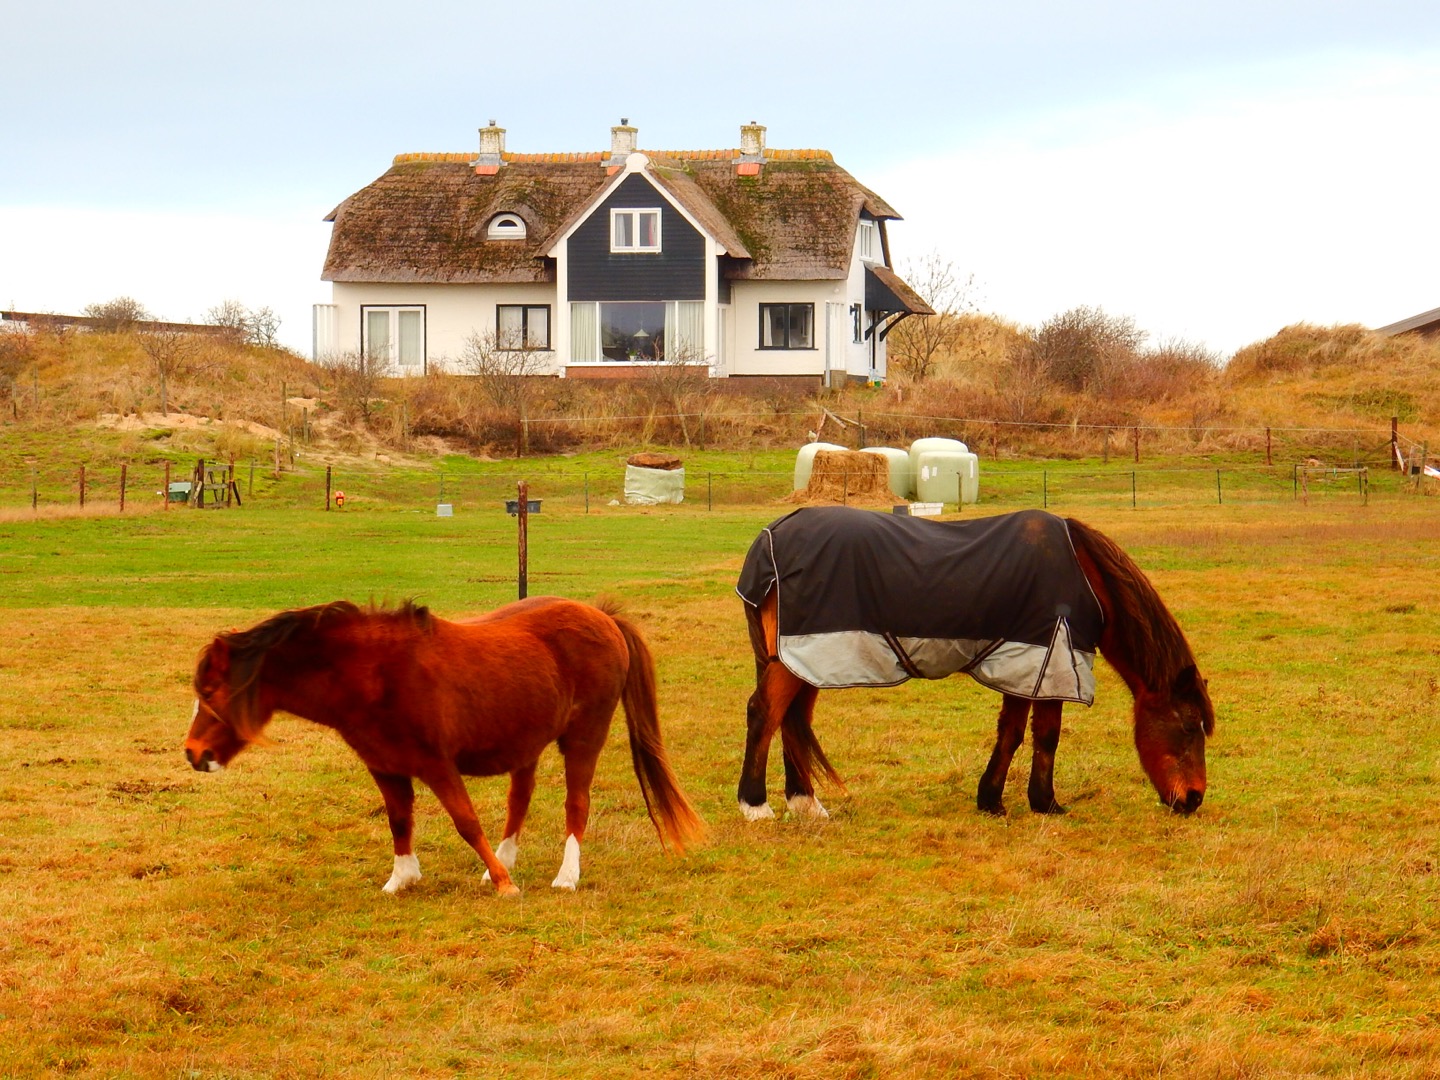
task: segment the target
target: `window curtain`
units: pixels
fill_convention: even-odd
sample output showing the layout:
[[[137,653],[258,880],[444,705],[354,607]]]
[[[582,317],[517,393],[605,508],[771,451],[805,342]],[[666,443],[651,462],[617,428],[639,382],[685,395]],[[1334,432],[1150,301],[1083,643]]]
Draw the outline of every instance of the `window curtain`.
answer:
[[[400,310],[398,314],[398,342],[399,362],[404,367],[417,367],[423,364],[423,316],[419,310]]]
[[[597,304],[593,302],[572,302],[570,306],[571,331],[570,336],[570,360],[578,362],[591,362],[599,360],[598,349],[598,315]]]
[[[667,304],[665,326],[666,358],[674,361],[696,363],[704,361],[704,302],[682,301]]]

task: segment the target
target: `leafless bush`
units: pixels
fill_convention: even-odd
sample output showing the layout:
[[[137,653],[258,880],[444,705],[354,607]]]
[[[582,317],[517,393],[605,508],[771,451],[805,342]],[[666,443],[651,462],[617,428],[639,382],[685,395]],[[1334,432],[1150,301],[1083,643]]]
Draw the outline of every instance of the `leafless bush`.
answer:
[[[282,321],[269,306],[251,309],[237,300],[227,299],[206,311],[206,321],[212,325],[221,326],[230,330],[236,340],[262,347],[272,348],[278,345],[278,331]]]
[[[138,300],[128,296],[121,296],[105,302],[88,304],[81,313],[86,317],[97,320],[97,329],[112,332],[125,332],[133,329],[136,323],[150,320],[152,316]]]
[[[141,348],[149,360],[151,368],[159,381],[160,405],[162,414],[168,415],[168,395],[170,382],[173,378],[186,372],[195,352],[195,340],[189,335],[178,331],[166,330],[147,331],[139,336]]]
[[[1221,368],[1220,356],[1201,345],[1172,339],[1152,349],[1146,349],[1127,356],[1120,354],[1112,357],[1094,388],[1102,399],[1154,403],[1177,400],[1205,390],[1214,382]]]
[[[904,376],[916,382],[924,381],[935,373],[937,363],[942,356],[953,349],[961,332],[963,316],[976,310],[972,297],[975,287],[973,275],[962,277],[952,262],[933,251],[922,258],[904,263],[902,275],[934,311],[934,315],[905,317],[894,328],[887,340],[889,362]]]
[[[375,413],[382,402],[380,391],[384,379],[389,375],[391,366],[387,357],[369,356],[359,352],[342,352],[321,358],[320,363],[332,382],[334,396],[338,409],[347,421],[360,423],[369,428]]]
[[[1065,390],[1082,392],[1103,381],[1110,372],[1132,361],[1142,345],[1145,335],[1130,317],[1107,315],[1102,309],[1081,306],[1053,317],[1042,324],[1029,341],[1021,345],[1016,358],[1027,371],[1032,371]]]
[[[516,456],[523,456],[529,452],[529,423],[534,404],[543,389],[542,377],[552,375],[555,357],[551,351],[516,347],[519,343],[500,339],[494,332],[473,332],[466,338],[461,357],[461,370],[475,376],[482,393],[491,405],[516,422]]]

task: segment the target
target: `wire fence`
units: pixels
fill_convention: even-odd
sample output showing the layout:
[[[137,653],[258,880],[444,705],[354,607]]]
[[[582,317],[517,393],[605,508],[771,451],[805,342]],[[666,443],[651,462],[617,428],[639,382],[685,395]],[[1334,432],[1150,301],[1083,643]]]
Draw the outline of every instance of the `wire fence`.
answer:
[[[1373,498],[1393,498],[1440,491],[1436,480],[1377,469],[1307,465],[1189,467],[1112,465],[1092,468],[1040,462],[981,468],[978,510],[1038,508],[1137,508],[1326,502],[1366,503]],[[206,463],[203,476],[206,508],[287,507],[348,512],[403,511],[452,514],[502,511],[516,499],[516,481],[526,480],[530,498],[544,510],[585,513],[626,505],[623,468],[588,471],[517,467],[515,475],[438,469],[370,470],[307,466],[274,470],[271,463],[258,460]],[[79,470],[43,468],[36,462],[24,486],[0,485],[0,507],[41,511],[69,508],[97,513],[184,510],[194,505],[194,462],[165,469],[163,463],[91,466]],[[690,471],[685,472],[682,509],[696,511],[798,503],[791,471]],[[886,499],[850,499],[843,494],[840,500],[881,507]],[[947,512],[964,512],[972,506],[947,504]],[[849,489],[841,475],[840,491]]]

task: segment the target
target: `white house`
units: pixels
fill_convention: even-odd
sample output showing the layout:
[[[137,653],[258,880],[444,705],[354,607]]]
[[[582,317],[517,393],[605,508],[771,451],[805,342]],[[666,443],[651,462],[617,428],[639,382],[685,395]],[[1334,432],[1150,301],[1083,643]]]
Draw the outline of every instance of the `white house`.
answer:
[[[886,377],[885,336],[905,316],[932,312],[890,268],[887,224],[900,216],[820,150],[768,150],[761,124],[744,125],[739,150],[637,152],[637,129],[624,122],[612,129],[609,153],[519,154],[504,150],[505,131],[492,123],[480,131],[480,154],[409,154],[397,156],[388,172],[340,204],[327,218],[334,226],[322,277],[332,283],[332,302],[314,307],[315,358],[347,353],[383,358],[401,372],[422,373],[431,364],[454,366],[468,337],[479,332],[506,347],[537,350],[558,377],[622,377],[659,363],[703,363],[714,378],[781,378],[813,385]]]

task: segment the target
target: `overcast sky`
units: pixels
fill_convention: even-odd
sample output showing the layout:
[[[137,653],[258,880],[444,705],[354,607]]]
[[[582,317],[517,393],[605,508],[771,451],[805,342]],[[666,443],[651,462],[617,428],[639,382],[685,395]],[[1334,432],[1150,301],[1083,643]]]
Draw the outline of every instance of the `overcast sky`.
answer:
[[[979,308],[1029,325],[1082,303],[1131,317],[1156,340],[1180,337],[1228,353],[1293,321],[1387,323],[1440,305],[1440,138],[1440,4],[1389,0],[1198,0],[1182,7],[1148,0],[961,2],[732,0],[723,5],[646,2],[497,4],[255,1],[239,4],[53,0],[7,4],[0,90],[8,122],[0,139],[0,307],[67,313],[123,293],[166,319],[198,318],[226,297],[277,311],[285,343],[309,353],[311,304],[330,297],[319,275],[330,228],[320,219],[406,151],[475,151],[478,128],[494,117],[515,152],[607,150],[610,126],[628,116],[644,149],[732,148],[744,121],[765,123],[771,147],[822,147],[905,216],[890,232],[897,264],[936,251],[973,281]]]

